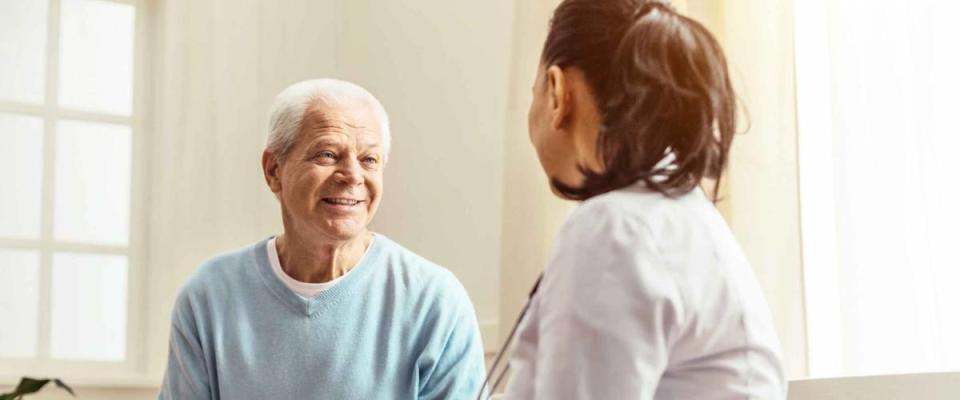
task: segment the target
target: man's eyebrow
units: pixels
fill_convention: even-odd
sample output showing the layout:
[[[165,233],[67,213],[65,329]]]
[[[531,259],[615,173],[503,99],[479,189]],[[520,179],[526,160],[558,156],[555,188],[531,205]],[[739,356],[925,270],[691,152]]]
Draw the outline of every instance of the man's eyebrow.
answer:
[[[382,147],[382,142],[383,141],[371,138],[369,139],[361,139],[360,142],[361,147],[368,149]]]
[[[344,141],[337,136],[331,135],[325,135],[314,139],[307,148],[311,149],[315,148],[319,146],[330,145],[339,145]]]

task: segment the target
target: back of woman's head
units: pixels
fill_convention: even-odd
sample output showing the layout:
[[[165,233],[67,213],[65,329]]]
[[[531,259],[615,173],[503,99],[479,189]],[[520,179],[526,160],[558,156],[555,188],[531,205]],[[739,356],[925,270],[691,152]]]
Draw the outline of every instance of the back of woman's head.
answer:
[[[717,40],[699,23],[678,13],[666,2],[654,0],[565,0],[556,8],[540,62],[545,66],[574,67],[581,71],[596,100],[602,119],[597,142],[598,158],[606,169],[597,172],[581,166],[585,179],[578,188],[553,181],[554,186],[559,193],[571,199],[584,199],[629,185],[639,180],[667,195],[683,194],[697,187],[703,178],[720,179],[736,127],[736,97],[729,79],[725,57]]]

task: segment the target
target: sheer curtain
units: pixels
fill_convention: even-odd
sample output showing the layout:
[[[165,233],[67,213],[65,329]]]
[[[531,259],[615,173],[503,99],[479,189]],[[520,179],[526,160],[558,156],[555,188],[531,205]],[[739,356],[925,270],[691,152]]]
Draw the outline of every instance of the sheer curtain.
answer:
[[[809,349],[810,372],[813,376],[879,374],[960,369],[960,186],[957,177],[960,172],[960,32],[955,3],[928,0],[909,2],[886,0],[805,0],[796,2],[796,52],[801,212]]]

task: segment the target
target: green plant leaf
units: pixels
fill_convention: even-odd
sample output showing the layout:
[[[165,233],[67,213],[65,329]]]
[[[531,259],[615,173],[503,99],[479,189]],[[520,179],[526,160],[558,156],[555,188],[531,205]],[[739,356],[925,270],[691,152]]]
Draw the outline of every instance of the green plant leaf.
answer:
[[[76,396],[72,388],[65,384],[62,380],[58,379],[53,379],[53,381],[56,385],[58,387],[68,392],[71,396],[76,397]]]
[[[27,377],[23,377],[14,391],[10,393],[0,394],[0,400],[20,400],[24,395],[34,393],[40,390],[52,380],[57,386],[66,391],[75,397],[75,394],[72,388],[71,388],[59,379],[36,379]]]
[[[27,377],[23,377],[14,392],[10,393],[15,397],[21,396],[27,394],[34,393],[38,391],[43,388],[46,384],[50,382],[50,379],[35,379]]]

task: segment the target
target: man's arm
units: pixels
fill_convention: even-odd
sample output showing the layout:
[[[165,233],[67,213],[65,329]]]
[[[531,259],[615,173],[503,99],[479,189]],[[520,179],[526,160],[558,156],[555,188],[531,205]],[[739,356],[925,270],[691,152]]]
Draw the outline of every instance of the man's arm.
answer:
[[[450,307],[455,312],[450,317],[450,322],[437,327],[446,333],[438,338],[439,353],[428,367],[422,369],[420,373],[423,380],[420,387],[419,399],[432,400],[445,400],[474,399],[482,383],[484,376],[484,358],[482,342],[476,317],[472,304],[459,282],[454,282],[457,294],[455,302],[444,302],[443,307]]]
[[[170,338],[168,364],[158,398],[162,400],[197,399],[214,399],[208,379],[208,373],[204,355],[193,315],[190,311],[189,300],[182,292],[174,310]]]

